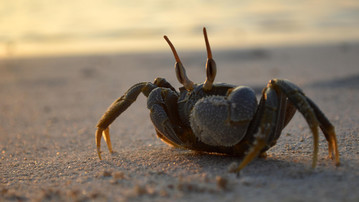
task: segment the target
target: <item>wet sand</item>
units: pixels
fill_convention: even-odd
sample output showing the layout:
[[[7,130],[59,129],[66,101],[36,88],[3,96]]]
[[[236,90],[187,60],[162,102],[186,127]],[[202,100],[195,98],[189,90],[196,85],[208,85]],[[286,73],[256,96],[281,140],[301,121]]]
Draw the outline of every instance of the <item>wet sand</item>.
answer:
[[[0,200],[27,200],[31,201],[46,200],[68,200],[125,201],[129,200],[148,201],[219,201],[359,201],[359,107],[359,43],[315,46],[213,51],[218,68],[216,81],[252,86],[258,94],[271,78],[286,78],[299,85],[304,91],[324,112],[336,128],[342,166],[336,167],[328,157],[326,139],[320,134],[319,158],[317,168],[311,170],[312,148],[312,136],[302,116],[298,112],[284,131],[276,146],[270,149],[266,159],[258,159],[249,164],[238,176],[227,172],[232,162],[241,162],[240,158],[227,156],[202,154],[169,147],[157,138],[146,107],[146,100],[143,95],[111,125],[111,136],[115,153],[110,155],[106,147],[102,145],[102,162],[96,157],[94,132],[97,121],[111,103],[137,82],[152,81],[157,77],[164,77],[177,88],[179,87],[173,68],[174,60],[171,53],[117,54],[0,60]],[[205,78],[205,52],[179,52],[190,79],[196,82],[203,82]]]

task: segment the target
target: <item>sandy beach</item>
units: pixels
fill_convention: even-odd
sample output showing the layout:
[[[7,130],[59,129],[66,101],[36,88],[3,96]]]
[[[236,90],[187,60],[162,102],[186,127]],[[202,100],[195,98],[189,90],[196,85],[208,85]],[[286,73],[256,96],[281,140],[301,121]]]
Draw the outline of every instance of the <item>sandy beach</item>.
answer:
[[[103,143],[102,148],[102,162],[97,157],[94,135],[97,121],[113,101],[119,97],[133,84],[144,81],[152,81],[157,77],[163,77],[176,87],[180,87],[173,69],[174,60],[170,51],[153,53],[93,55],[60,57],[0,59],[0,201],[154,201],[326,201],[359,201],[359,56],[359,43],[348,43],[313,46],[265,48],[244,50],[212,50],[218,67],[216,81],[251,86],[258,94],[271,78],[285,78],[299,85],[304,91],[323,111],[336,128],[342,166],[336,167],[328,157],[325,137],[320,132],[320,141],[318,166],[311,170],[312,150],[312,136],[303,117],[298,112],[284,131],[276,146],[270,149],[266,159],[258,159],[249,164],[238,177],[227,170],[233,162],[239,162],[243,159],[228,156],[201,154],[185,150],[171,148],[157,138],[146,107],[146,100],[143,95],[111,125],[111,138],[115,152],[111,156]],[[178,51],[191,80],[199,83],[205,81],[206,52],[184,52]]]

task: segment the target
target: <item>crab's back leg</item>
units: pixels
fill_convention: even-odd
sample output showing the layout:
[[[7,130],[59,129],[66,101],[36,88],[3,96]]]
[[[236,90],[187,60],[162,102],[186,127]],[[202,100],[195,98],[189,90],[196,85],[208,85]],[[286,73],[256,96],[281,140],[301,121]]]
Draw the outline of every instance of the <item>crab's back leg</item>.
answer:
[[[329,155],[331,158],[334,153],[335,159],[336,165],[340,165],[339,154],[337,144],[336,136],[333,125],[332,125],[318,107],[309,98],[305,96],[301,89],[294,84],[286,80],[274,79],[269,82],[268,86],[274,87],[277,91],[282,91],[288,98],[303,115],[311,129],[313,134],[313,140],[314,146],[312,167],[315,167],[317,158],[318,148],[318,125],[322,130],[328,142]]]
[[[104,114],[99,121],[97,125],[97,129],[95,134],[96,138],[96,142],[98,155],[101,160],[100,150],[101,136],[103,135],[106,142],[108,146],[110,153],[112,153],[112,149],[108,126],[122,113],[136,100],[138,96],[141,92],[147,97],[153,89],[157,87],[157,86],[149,82],[142,82],[132,86],[124,95],[119,98],[114,102],[113,102]]]
[[[338,148],[337,144],[337,140],[334,126],[332,125],[324,114],[319,108],[312,100],[307,97],[307,100],[310,105],[313,109],[316,115],[320,125],[319,125],[322,131],[323,132],[328,143],[328,145],[329,157],[335,160],[337,166],[338,165],[340,164]]]
[[[316,165],[318,153],[318,143],[319,145],[318,128],[319,124],[314,112],[307,101],[305,96],[301,89],[294,84],[288,81],[284,80],[276,79],[272,79],[268,84],[268,86],[273,88],[277,90],[278,91],[283,92],[288,98],[303,115],[309,126],[312,132],[313,136],[313,154],[312,167],[314,168]]]
[[[296,109],[294,105],[290,102],[284,94],[285,93],[277,92],[279,101],[278,112],[277,121],[276,126],[274,131],[270,136],[268,142],[268,147],[271,147],[275,145],[277,140],[280,136],[282,131],[292,118],[294,115],[296,111]]]
[[[281,129],[284,129],[293,117],[295,115],[296,111],[296,107],[286,98],[285,109],[285,116],[283,122],[284,120],[283,124],[283,128]]]
[[[334,153],[336,165],[339,165],[339,156],[335,131],[332,125],[316,105],[308,98],[304,94],[301,89],[294,84],[286,80],[275,79],[270,81],[265,89],[264,89],[262,98],[250,130],[254,135],[255,138],[254,145],[249,151],[239,166],[234,172],[238,172],[256,157],[260,154],[260,153],[270,141],[271,136],[274,135],[280,134],[280,132],[294,114],[294,110],[293,106],[301,112],[306,120],[313,134],[313,144],[314,146],[313,153],[312,168],[316,166],[318,151],[318,144],[319,140],[318,133],[318,126],[320,126],[328,142],[329,154],[331,158]],[[284,120],[280,118],[283,114],[283,105],[283,99],[282,94],[286,96],[289,101],[289,105],[286,109]],[[257,126],[259,127],[257,133],[256,130]]]

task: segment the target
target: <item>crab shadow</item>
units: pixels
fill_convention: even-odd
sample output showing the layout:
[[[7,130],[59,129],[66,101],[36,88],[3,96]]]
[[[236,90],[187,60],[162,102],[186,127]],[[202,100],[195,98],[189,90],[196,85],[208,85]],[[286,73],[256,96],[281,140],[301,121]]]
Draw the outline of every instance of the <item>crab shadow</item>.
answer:
[[[275,156],[270,156],[266,158],[257,158],[251,162],[241,171],[239,175],[229,172],[229,168],[234,164],[238,165],[244,159],[241,157],[210,153],[203,153],[173,148],[165,146],[160,146],[148,147],[144,146],[133,149],[125,149],[119,152],[115,152],[108,158],[103,160],[102,164],[114,169],[127,170],[142,175],[158,175],[170,177],[189,176],[195,175],[220,176],[226,175],[235,178],[242,177],[256,179],[260,181],[264,181],[276,179],[282,179],[300,180],[308,178],[319,180],[321,175],[330,176],[335,176],[336,170],[325,166],[330,166],[329,162],[322,165],[318,165],[318,169],[311,169],[311,160],[296,161],[276,158]]]
[[[143,162],[152,162],[146,164],[146,168],[152,170],[165,170],[170,175],[177,175],[178,173],[187,174],[198,174],[219,175],[230,174],[229,169],[234,165],[238,165],[244,159],[242,157],[213,153],[198,152],[168,147],[157,147],[150,150],[143,151],[149,155],[136,160],[133,156],[129,156],[128,160],[140,167]],[[250,163],[241,171],[241,175],[246,176],[260,177],[267,178],[268,176],[282,178],[299,179],[311,176],[314,172],[310,167],[308,162],[295,162],[278,159],[274,157],[269,157],[265,158],[257,158]],[[142,158],[150,158],[146,160]]]
[[[251,162],[241,171],[241,175],[250,176],[260,177],[260,176],[264,177],[269,176],[274,177],[276,176],[280,178],[304,178],[313,174],[313,170],[305,163],[297,162],[292,162],[279,159],[276,159],[272,157],[268,157],[264,158],[256,158]],[[202,153],[187,151],[180,154],[189,161],[193,162],[193,164],[197,164],[202,170],[204,172],[219,174],[229,173],[230,168],[233,165],[239,165],[243,158],[244,157],[233,156],[220,154],[206,153]]]

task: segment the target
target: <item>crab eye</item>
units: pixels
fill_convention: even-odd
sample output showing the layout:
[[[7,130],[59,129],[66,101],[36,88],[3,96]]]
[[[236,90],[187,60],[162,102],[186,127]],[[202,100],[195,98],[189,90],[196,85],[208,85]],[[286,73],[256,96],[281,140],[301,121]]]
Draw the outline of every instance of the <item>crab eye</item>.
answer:
[[[206,90],[211,90],[213,85],[214,80],[216,75],[217,70],[215,60],[214,62],[213,58],[207,34],[205,26],[203,29],[203,32],[205,40],[207,53],[206,72],[206,81],[204,82],[203,89]]]
[[[216,64],[214,60],[212,59],[207,59],[206,66],[206,75],[207,77],[203,87],[206,90],[210,90],[212,87],[216,74]]]
[[[165,37],[164,35],[164,39],[166,40],[170,47],[174,55],[176,61],[175,66],[176,75],[179,82],[183,85],[184,85],[185,89],[189,91],[193,90],[194,86],[193,82],[187,77],[185,69],[176,51],[176,50],[171,42],[166,35]]]
[[[190,91],[194,89],[194,85],[192,81],[187,78],[186,72],[181,62],[176,62],[175,65],[175,69],[177,78],[180,83],[183,84],[186,89],[186,90]]]

